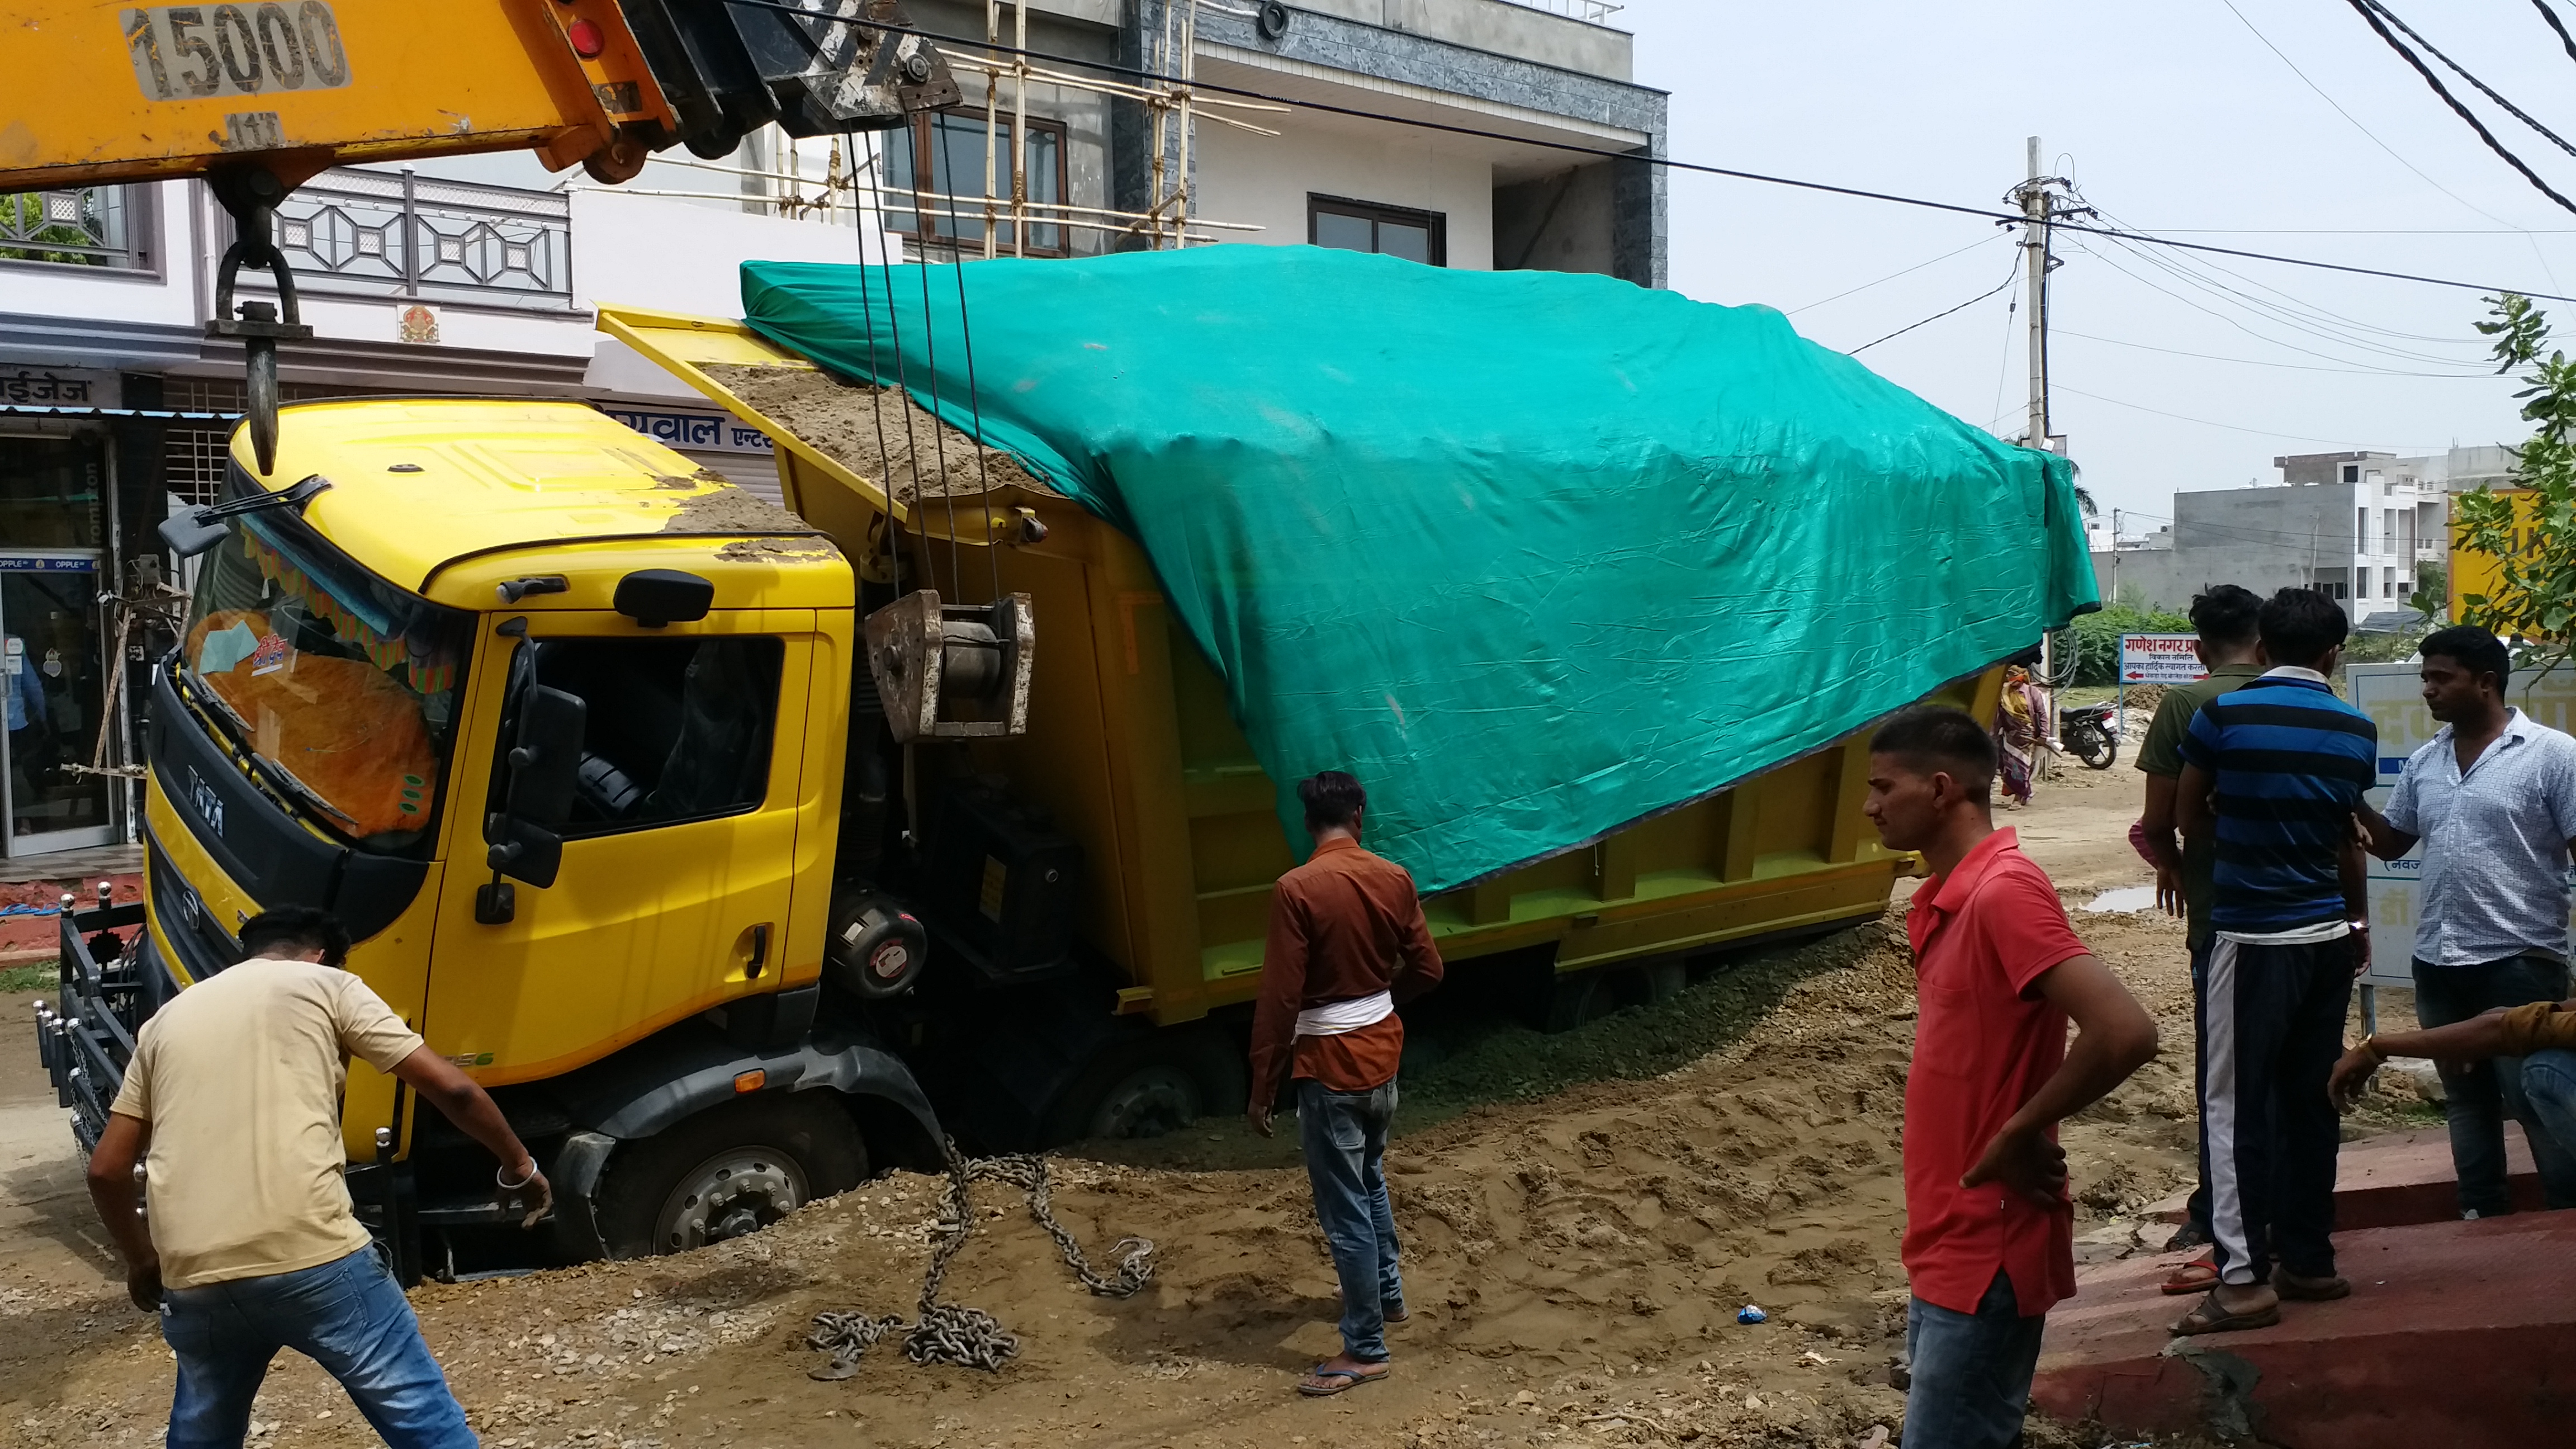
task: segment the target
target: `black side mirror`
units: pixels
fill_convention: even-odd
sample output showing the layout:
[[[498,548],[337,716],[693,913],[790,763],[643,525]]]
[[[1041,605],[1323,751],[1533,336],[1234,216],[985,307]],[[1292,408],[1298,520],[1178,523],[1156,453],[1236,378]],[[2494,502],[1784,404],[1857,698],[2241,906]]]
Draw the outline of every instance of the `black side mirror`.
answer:
[[[189,509],[169,516],[158,527],[157,532],[164,546],[177,558],[184,559],[200,556],[220,545],[229,535],[229,529],[223,522],[207,518],[203,510]]]
[[[509,919],[508,899],[498,877],[509,876],[541,889],[552,886],[559,872],[563,845],[558,829],[571,814],[587,714],[586,701],[567,691],[527,682],[518,703],[516,739],[505,760],[509,771],[503,809],[486,820],[487,860],[495,875],[488,904],[478,896],[478,918],[491,925]]]
[[[660,628],[672,622],[695,622],[708,616],[715,591],[711,579],[678,570],[647,569],[633,571],[621,577],[611,598],[615,610],[646,628]]]
[[[574,800],[587,713],[586,701],[567,691],[531,683],[520,701],[516,742],[506,758],[511,769],[505,807],[511,818],[552,827],[568,819]]]

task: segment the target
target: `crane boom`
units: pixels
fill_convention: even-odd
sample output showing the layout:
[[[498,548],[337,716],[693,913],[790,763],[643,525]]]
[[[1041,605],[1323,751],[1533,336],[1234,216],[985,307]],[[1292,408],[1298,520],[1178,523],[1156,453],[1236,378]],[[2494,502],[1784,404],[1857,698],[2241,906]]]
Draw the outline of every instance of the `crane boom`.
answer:
[[[631,180],[650,154],[679,144],[706,158],[731,154],[746,133],[773,122],[797,137],[896,127],[911,113],[962,99],[944,58],[892,0],[446,0],[430,6],[386,0],[253,0],[221,4],[121,5],[94,0],[17,0],[8,28],[12,102],[0,126],[0,193],[171,177],[204,177],[234,220],[239,238],[222,259],[210,335],[241,339],[251,369],[248,418],[263,471],[275,456],[275,344],[304,337],[292,275],[270,239],[274,208],[297,185],[333,165],[528,148],[557,171],[578,164],[604,184]],[[280,301],[232,301],[242,266],[272,273]]]

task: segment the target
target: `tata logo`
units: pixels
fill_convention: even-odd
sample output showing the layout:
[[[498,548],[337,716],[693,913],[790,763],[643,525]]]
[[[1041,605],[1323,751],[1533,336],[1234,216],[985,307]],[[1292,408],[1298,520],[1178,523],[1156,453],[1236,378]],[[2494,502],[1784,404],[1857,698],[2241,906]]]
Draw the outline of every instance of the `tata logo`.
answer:
[[[188,772],[190,802],[213,835],[219,839],[224,835],[224,806],[222,800],[192,767]]]

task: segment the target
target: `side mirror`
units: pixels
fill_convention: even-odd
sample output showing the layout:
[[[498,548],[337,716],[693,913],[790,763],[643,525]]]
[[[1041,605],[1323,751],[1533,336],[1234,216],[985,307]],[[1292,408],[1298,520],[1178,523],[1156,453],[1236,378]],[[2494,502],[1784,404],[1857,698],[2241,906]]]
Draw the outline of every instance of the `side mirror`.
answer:
[[[168,516],[158,527],[157,532],[164,546],[177,558],[188,559],[207,553],[222,543],[230,534],[225,523],[208,518],[202,509],[188,509]]]
[[[587,703],[577,695],[548,686],[529,684],[519,706],[517,738],[507,757],[510,774],[505,806],[508,816],[546,826],[560,825],[571,814],[586,723]]]
[[[508,775],[503,809],[486,820],[487,862],[495,873],[493,922],[509,919],[498,879],[506,875],[541,889],[552,886],[559,872],[563,845],[558,829],[571,814],[587,714],[586,701],[569,692],[529,682],[519,700],[517,737],[507,756]],[[487,915],[478,902],[478,919]]]

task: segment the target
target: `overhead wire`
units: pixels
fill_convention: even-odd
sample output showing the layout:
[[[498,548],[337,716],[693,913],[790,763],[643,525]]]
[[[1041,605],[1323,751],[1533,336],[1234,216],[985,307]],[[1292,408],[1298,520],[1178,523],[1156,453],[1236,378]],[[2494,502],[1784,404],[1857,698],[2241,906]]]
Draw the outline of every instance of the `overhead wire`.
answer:
[[[1863,292],[1975,249],[1989,245],[1997,238],[1987,236],[1969,244],[1914,265],[1821,299],[1794,308],[1784,309],[1783,316],[1791,316]]]
[[[2350,437],[2327,437],[2289,433],[2270,429],[2252,428],[2168,411],[2094,393],[2059,382],[2052,382],[2054,388],[2096,401],[2200,425],[2265,437],[2324,443],[2348,447],[2353,445]]]
[[[2380,0],[2363,0],[2370,8],[2395,26],[2424,50],[2459,75],[2513,117],[2572,156],[2576,156],[2576,144],[2570,143],[2437,48]]]
[[[2232,0],[2220,0],[2252,35],[2277,57],[2296,76],[2340,115],[2393,159],[2438,191],[2470,210],[2511,227],[2512,223],[2505,218],[2496,216],[2455,193],[2397,151],[2362,122],[2328,91],[2317,83],[2246,16]]]
[[[2317,339],[2407,362],[2446,367],[2463,365],[2463,357],[2439,355],[2376,340],[2331,322],[2314,320],[2191,273],[2161,264],[2165,259],[2123,247],[2122,253],[2225,305],[2239,306],[2265,321]],[[2187,299],[2118,264],[2107,251],[2084,245],[2083,250],[2135,279],[2197,307]],[[2346,360],[2257,332],[2228,319],[2251,336],[2328,360]]]
[[[2571,60],[2576,60],[2576,37],[2571,37],[2569,30],[2556,14],[2553,8],[2544,0],[2532,0],[2533,4],[2548,25],[2557,35]]]
[[[2226,356],[2167,347],[2058,328],[2056,335],[2191,358],[2292,370],[2412,378],[2445,378],[2467,380],[2493,380],[2492,372],[2431,372],[2363,367],[2332,367]]]
[[[1533,137],[1192,79],[1186,82],[1193,90],[1351,118],[1494,141],[1562,153],[1881,202],[2018,225],[2028,219],[2019,213],[1869,189]],[[2576,297],[2510,284],[2479,282],[2254,251],[2066,221],[2051,221],[2054,230],[2121,238],[2142,244],[2341,273],[2487,293],[2511,292],[2539,300],[2576,302]],[[943,37],[949,44],[999,55],[1026,57],[1132,79],[1179,85],[1182,78],[1143,68],[1029,48]],[[856,16],[827,15],[778,0],[722,0],[726,5],[769,10],[878,32],[916,34],[913,28]]]
[[[2021,273],[2021,261],[2016,257],[2014,267],[2001,284],[1965,301],[1851,349],[1847,354],[1855,356],[1864,351],[1984,301],[2010,287]]]
[[[2537,189],[2564,209],[2576,214],[2576,204],[2552,187],[2518,156],[2504,146],[2474,113],[2454,96],[2425,62],[2392,33],[2370,0],[2346,0],[2349,4],[2371,27],[2479,137],[2489,148],[2521,174]]]

